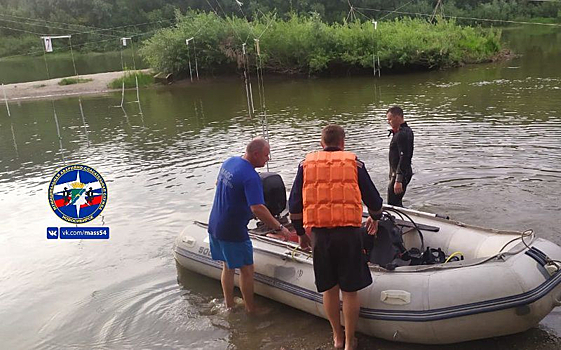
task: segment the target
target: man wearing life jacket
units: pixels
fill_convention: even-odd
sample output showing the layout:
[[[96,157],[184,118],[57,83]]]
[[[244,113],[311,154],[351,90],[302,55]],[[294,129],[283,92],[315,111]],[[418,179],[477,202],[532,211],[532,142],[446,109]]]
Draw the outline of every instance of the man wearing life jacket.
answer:
[[[393,134],[389,148],[389,162],[390,166],[389,181],[387,199],[388,204],[396,206],[403,207],[402,201],[408,184],[413,176],[412,165],[411,167],[414,145],[414,135],[412,130],[404,120],[403,110],[399,106],[395,106],[388,109],[386,115],[388,123],[392,129],[389,135]]]
[[[335,348],[355,349],[356,345],[354,334],[359,314],[360,303],[357,292],[371,284],[372,280],[367,263],[368,258],[363,254],[361,235],[363,203],[367,206],[370,215],[366,223],[369,234],[376,234],[377,224],[382,212],[382,200],[363,163],[357,159],[355,154],[344,151],[345,135],[343,128],[338,125],[330,125],[323,128],[321,141],[322,151],[310,153],[300,165],[289,198],[289,208],[291,220],[299,236],[304,236],[306,228],[312,230],[313,262],[316,286],[319,292],[323,293],[324,308],[332,328]],[[345,322],[345,335],[340,322],[339,291],[342,291],[343,311]]]

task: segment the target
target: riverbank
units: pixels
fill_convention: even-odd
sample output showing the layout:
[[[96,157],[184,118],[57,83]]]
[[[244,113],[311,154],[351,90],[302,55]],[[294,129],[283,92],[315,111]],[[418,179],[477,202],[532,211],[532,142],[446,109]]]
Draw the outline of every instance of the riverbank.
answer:
[[[18,83],[4,85],[4,90],[3,92],[0,92],[0,98],[4,101],[4,91],[8,102],[15,101],[22,101],[64,97],[91,94],[100,94],[118,91],[121,89],[112,89],[107,86],[113,80],[123,77],[125,73],[124,71],[110,72],[93,74],[79,75],[80,79],[91,80],[86,82],[68,85],[58,85],[63,78],[58,78],[46,80]],[[147,69],[141,72],[148,72],[151,70]],[[74,77],[66,77],[69,78],[76,78]]]

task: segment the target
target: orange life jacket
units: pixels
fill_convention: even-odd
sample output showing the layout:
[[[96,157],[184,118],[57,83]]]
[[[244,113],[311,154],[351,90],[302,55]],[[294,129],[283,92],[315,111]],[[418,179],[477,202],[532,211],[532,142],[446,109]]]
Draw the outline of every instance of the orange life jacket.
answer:
[[[304,227],[318,227],[329,228],[349,226],[360,227],[362,223],[362,202],[358,179],[356,155],[350,152],[342,151],[319,151],[307,155],[303,165],[303,219]]]

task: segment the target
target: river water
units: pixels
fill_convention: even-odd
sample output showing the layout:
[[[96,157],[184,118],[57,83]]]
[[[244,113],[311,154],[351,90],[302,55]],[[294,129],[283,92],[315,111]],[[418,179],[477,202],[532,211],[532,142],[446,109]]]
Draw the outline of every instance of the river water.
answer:
[[[141,109],[134,101],[119,109],[120,94],[82,98],[84,119],[76,98],[10,104],[12,118],[0,107],[0,349],[120,348],[259,349],[328,349],[331,343],[329,322],[260,297],[257,302],[274,310],[265,318],[247,318],[243,312],[224,314],[215,304],[221,299],[221,283],[177,267],[171,251],[176,234],[193,219],[206,221],[212,202],[215,180],[221,162],[229,156],[242,154],[245,144],[262,130],[258,120],[249,120],[243,82],[237,79],[207,79],[200,82],[140,91]],[[561,244],[560,227],[561,155],[561,30],[531,30],[527,27],[505,31],[503,36],[508,45],[523,56],[507,62],[469,66],[445,71],[371,77],[287,80],[265,76],[265,92],[272,153],[269,170],[280,173],[290,188],[299,161],[308,152],[318,148],[320,128],[330,122],[340,123],[347,131],[347,148],[357,153],[365,163],[377,187],[385,194],[388,143],[384,112],[390,105],[401,104],[415,133],[414,177],[403,203],[411,208],[443,214],[467,223],[503,229],[534,229],[537,235]],[[46,227],[66,225],[49,209],[47,186],[58,169],[71,163],[84,163],[98,170],[107,182],[109,199],[104,212],[90,224],[110,226],[110,240],[46,240]],[[440,347],[392,343],[359,334],[359,348],[394,349],[559,349],[561,345],[561,310],[555,310],[537,327],[521,334]],[[59,143],[53,106],[57,113],[61,139]],[[133,90],[125,95],[126,103],[136,99]]]

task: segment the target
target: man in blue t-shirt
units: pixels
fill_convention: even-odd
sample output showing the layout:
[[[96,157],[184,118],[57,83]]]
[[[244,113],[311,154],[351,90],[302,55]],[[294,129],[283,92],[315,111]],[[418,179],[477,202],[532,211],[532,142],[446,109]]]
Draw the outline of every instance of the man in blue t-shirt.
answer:
[[[253,278],[254,272],[252,244],[248,234],[247,226],[250,219],[255,216],[269,227],[274,229],[278,237],[288,238],[289,232],[279,221],[275,219],[265,205],[261,180],[255,168],[264,166],[269,159],[270,145],[262,138],[256,138],[247,145],[244,157],[231,157],[223,163],[218,174],[216,191],[209,221],[208,231],[212,258],[224,262],[221,280],[226,307],[234,307],[234,275],[236,267],[240,269],[240,287],[247,312],[252,313],[256,310],[253,299],[254,283]]]

